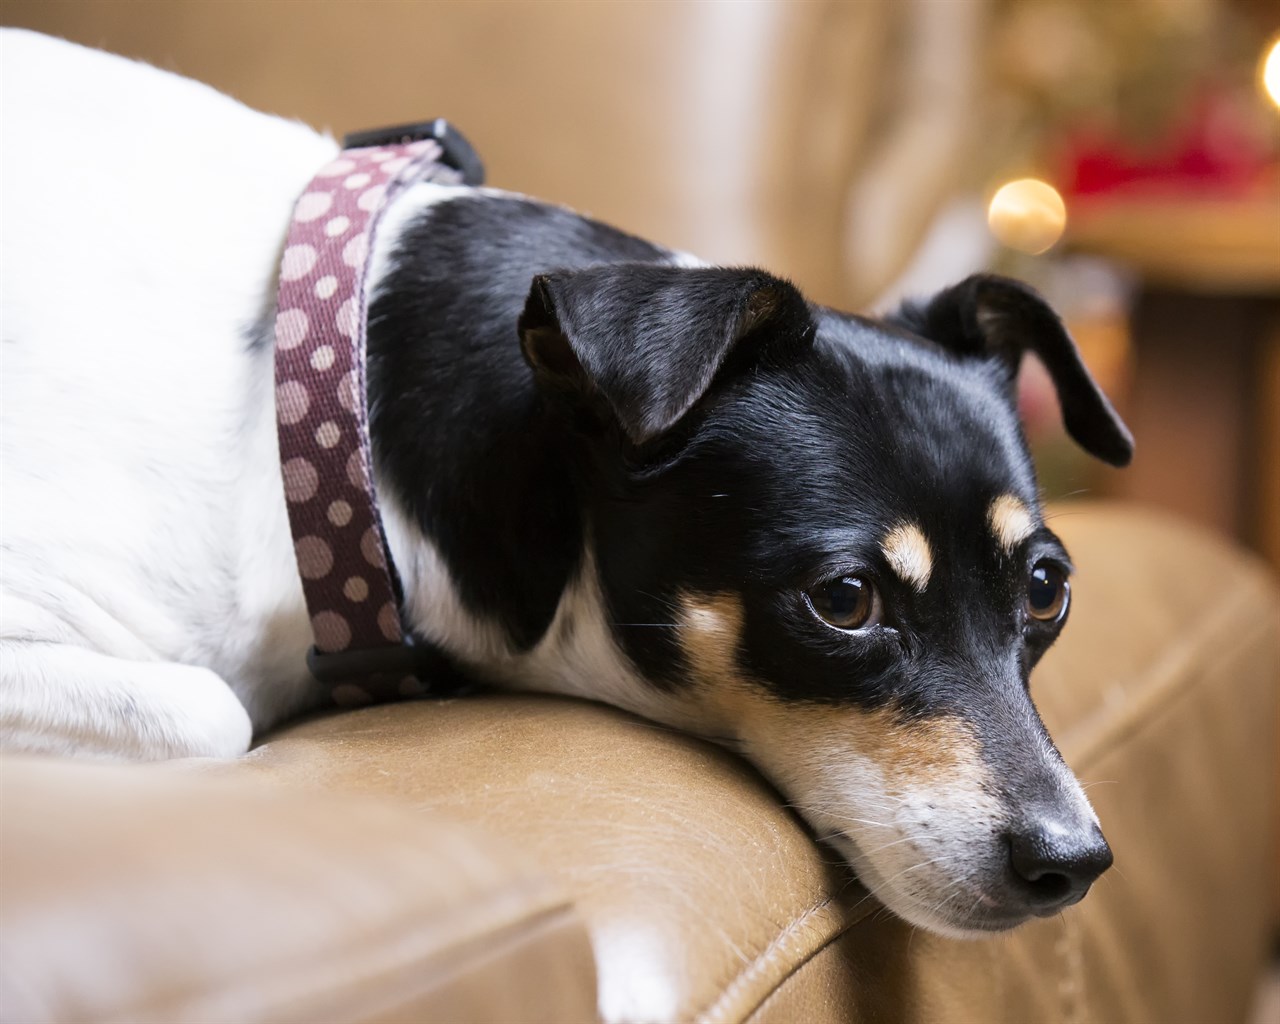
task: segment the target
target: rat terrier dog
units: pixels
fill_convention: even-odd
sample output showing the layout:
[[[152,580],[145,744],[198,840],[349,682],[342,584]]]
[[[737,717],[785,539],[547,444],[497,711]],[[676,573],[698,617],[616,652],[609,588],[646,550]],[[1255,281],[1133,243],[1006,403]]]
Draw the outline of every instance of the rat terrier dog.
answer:
[[[1062,629],[1069,610],[1069,555],[1045,523],[1014,402],[1015,371],[1029,349],[1049,368],[1071,436],[1098,458],[1124,465],[1133,443],[1055,315],[1031,289],[1002,277],[976,276],[880,322],[815,306],[788,283],[760,270],[713,268],[556,207],[497,190],[419,184],[394,201],[371,254],[368,387],[377,488],[390,552],[403,582],[405,630],[466,677],[502,687],[590,697],[731,746],[760,768],[891,909],[916,925],[955,935],[1003,929],[1078,901],[1112,859],[1092,808],[1044,729],[1028,693],[1028,673]],[[294,201],[337,145],[304,126],[253,112],[204,86],[131,62],[22,32],[3,35],[3,615],[0,639],[0,733],[7,748],[135,759],[243,754],[253,735],[324,701],[303,660],[312,639],[286,516],[274,420],[271,329],[276,271]]]

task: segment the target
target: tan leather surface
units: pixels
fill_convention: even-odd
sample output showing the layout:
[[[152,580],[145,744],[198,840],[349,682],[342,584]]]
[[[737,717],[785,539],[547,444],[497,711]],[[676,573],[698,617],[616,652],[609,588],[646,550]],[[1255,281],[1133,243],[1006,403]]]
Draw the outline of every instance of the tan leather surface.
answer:
[[[911,1020],[898,996],[898,990],[892,983],[892,950],[865,949],[842,939],[837,939],[797,967],[773,992],[766,994],[756,1010],[744,1018],[752,1024],[764,1024],[768,1022],[817,1024],[859,1021],[882,1021],[905,1022]]]
[[[1265,572],[1224,544],[1147,512],[1092,506],[1062,508],[1054,522],[1079,563],[1072,622],[1033,682],[1046,718],[1095,799],[1118,864],[1079,908],[992,942],[955,942],[911,931],[874,908],[824,857],[756,775],[725,753],[604,708],[539,698],[495,697],[375,709],[318,719],[284,731],[238,765],[191,766],[202,772],[251,776],[288,789],[395,795],[438,817],[468,823],[564,883],[589,924],[598,963],[602,1010],[608,1019],[684,1020],[891,1019],[998,1020],[1175,1019],[1239,1008],[1264,944],[1266,860],[1277,669],[1275,591]]]
[[[760,250],[757,223],[769,215],[762,182],[775,173],[794,132],[798,92],[773,65],[795,68],[821,7],[805,6],[780,19],[780,0],[765,0],[756,11],[718,12],[715,5],[597,3],[592,0],[539,3],[361,4],[358,14],[350,4],[58,4],[7,0],[3,20],[137,57],[211,84],[257,108],[342,132],[447,115],[466,133],[486,160],[491,184],[588,210],[626,229],[718,259],[751,259],[743,250]],[[773,150],[760,145],[759,125],[770,120],[786,135]],[[761,212],[753,219],[740,216],[745,205]],[[734,234],[726,207],[742,225]]]
[[[791,964],[828,941],[848,923],[848,909],[829,898],[842,882],[777,798],[750,769],[726,753],[603,707],[561,700],[506,696],[375,708],[327,717],[284,731],[239,764],[191,766],[204,773],[256,774],[270,784],[296,789],[397,795],[437,817],[466,822],[568,885],[591,929],[600,977],[602,1010],[610,1020],[681,1020],[695,1010],[755,1005],[757,989],[774,987]]]
[[[595,983],[589,948],[580,922],[554,887],[480,846],[462,830],[399,807],[296,793],[283,798],[244,782],[210,782],[163,769],[6,757],[0,765],[0,1016],[6,1022],[71,1021],[448,1021],[457,1019],[544,1022],[594,1019]]]

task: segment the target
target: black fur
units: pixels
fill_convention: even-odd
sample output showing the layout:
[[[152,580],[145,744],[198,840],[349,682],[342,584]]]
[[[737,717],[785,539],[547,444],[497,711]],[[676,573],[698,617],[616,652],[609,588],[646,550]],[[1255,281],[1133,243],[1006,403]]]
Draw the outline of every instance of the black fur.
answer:
[[[893,320],[963,356],[994,356],[1003,365],[1011,388],[1024,352],[1032,351],[1042,360],[1056,387],[1068,432],[1085,450],[1115,466],[1127,466],[1133,455],[1133,438],[1102,392],[1093,381],[1060,319],[1034,290],[1023,283],[991,275],[975,275],[937,295],[926,304],[906,304]]]
[[[656,687],[690,686],[673,619],[681,593],[740,595],[746,617],[739,660],[780,701],[896,708],[908,716],[962,711],[982,729],[1013,715],[1039,723],[1025,690],[1029,671],[1062,627],[1023,620],[1028,573],[1040,558],[1067,566],[1066,551],[1044,527],[1011,557],[997,550],[986,518],[993,498],[1011,493],[1036,510],[1036,480],[1014,406],[1013,373],[1024,348],[1039,353],[1055,378],[1073,436],[1109,462],[1126,462],[1132,443],[1051,311],[1029,288],[998,278],[976,277],[882,323],[804,304],[792,286],[757,270],[679,269],[656,247],[560,210],[515,199],[484,197],[443,203],[404,235],[398,267],[381,286],[370,317],[370,387],[376,456],[404,501],[439,547],[469,607],[499,621],[523,648],[541,637],[591,535],[609,613],[622,650]],[[885,628],[857,634],[836,631],[816,618],[802,596],[808,587],[848,572],[872,577],[885,596]],[[933,578],[922,596],[898,579],[884,562],[879,543],[895,523],[918,522],[934,548]]]
[[[581,554],[583,530],[581,481],[574,468],[575,444],[555,412],[541,400],[520,350],[516,327],[534,276],[552,270],[623,260],[656,261],[664,254],[652,245],[554,207],[517,200],[476,199],[446,203],[406,233],[400,242],[403,256],[370,304],[368,374],[375,456],[409,510],[438,545],[466,603],[503,624],[521,649],[533,645],[545,630]]]
[[[536,277],[518,327],[525,357],[551,388],[599,395],[610,414],[633,444],[644,444],[669,431],[704,393],[732,351],[749,345],[752,337],[790,337],[797,341],[811,333],[803,298],[792,286],[761,272],[714,268],[685,269],[654,264],[615,263],[577,271],[561,271]]]

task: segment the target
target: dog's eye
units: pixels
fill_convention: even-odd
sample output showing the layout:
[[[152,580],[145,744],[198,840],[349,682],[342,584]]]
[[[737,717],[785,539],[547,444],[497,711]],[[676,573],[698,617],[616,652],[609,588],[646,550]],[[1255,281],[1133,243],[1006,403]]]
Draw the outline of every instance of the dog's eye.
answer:
[[[1028,584],[1026,607],[1028,615],[1037,620],[1045,622],[1053,622],[1059,620],[1065,612],[1069,601],[1070,585],[1064,573],[1061,569],[1049,562],[1038,562],[1032,570]]]
[[[826,581],[805,592],[807,599],[815,614],[830,625],[843,630],[855,630],[876,624],[880,621],[882,610],[880,598],[873,584],[868,580],[859,577],[847,576]]]

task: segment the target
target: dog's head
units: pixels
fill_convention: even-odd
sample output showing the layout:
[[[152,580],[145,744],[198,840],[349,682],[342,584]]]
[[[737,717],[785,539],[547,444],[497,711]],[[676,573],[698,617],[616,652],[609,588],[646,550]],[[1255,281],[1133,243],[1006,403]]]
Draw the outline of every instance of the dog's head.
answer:
[[[592,538],[604,598],[618,645],[663,697],[663,718],[733,745],[758,765],[888,906],[912,923],[955,935],[1003,929],[1078,901],[1112,859],[1095,814],[1043,727],[1028,693],[1029,672],[1063,627],[1070,607],[1070,557],[1045,522],[1015,407],[1015,377],[1024,350],[1038,354],[1056,385],[1068,431],[1089,452],[1116,465],[1129,461],[1132,439],[1091,378],[1058,318],[1034,291],[1009,279],[978,275],[881,323],[810,306],[791,285],[758,271],[627,266],[549,274],[536,279],[520,324],[522,345],[544,392],[583,438]]]

